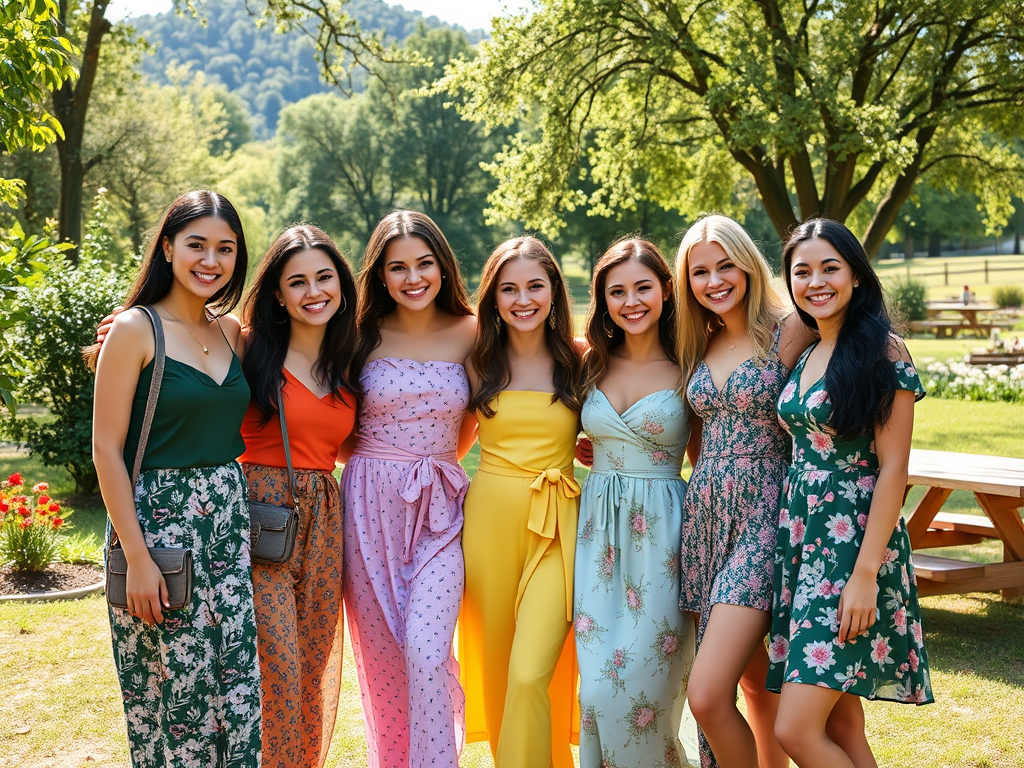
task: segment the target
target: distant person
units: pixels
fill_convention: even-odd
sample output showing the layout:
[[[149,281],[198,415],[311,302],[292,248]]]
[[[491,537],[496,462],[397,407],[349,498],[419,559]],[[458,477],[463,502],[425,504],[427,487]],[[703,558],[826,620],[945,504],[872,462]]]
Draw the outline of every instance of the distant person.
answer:
[[[925,393],[904,342],[891,331],[880,283],[859,241],[842,223],[814,218],[795,229],[783,249],[784,277],[802,321],[821,336],[799,359],[778,401],[778,415],[794,439],[794,455],[784,488],[777,543],[767,688],[782,693],[775,731],[784,749],[799,766],[850,768],[876,765],[864,735],[857,697],[923,705],[933,700],[909,538],[900,511],[906,485],[915,404]],[[845,729],[832,729],[833,721],[846,723]]]
[[[967,305],[971,303],[973,299],[973,294],[970,289],[968,285],[964,285],[961,297],[963,305]]]
[[[243,294],[248,252],[239,218],[231,204],[218,193],[198,190],[178,197],[161,219],[124,307],[152,306],[166,338],[166,367],[137,483],[130,477],[147,407],[155,354],[154,328],[144,311],[125,311],[115,319],[97,360],[92,453],[112,529],[110,545],[122,547],[127,561],[127,609],[109,608],[115,663],[122,692],[132,764],[137,768],[186,765],[255,768],[260,765],[260,678],[250,562],[249,517],[244,476],[236,459],[244,449],[239,429],[251,396],[236,353],[241,347],[241,323],[229,313]],[[194,575],[190,604],[179,610],[168,610],[166,582],[147,547],[190,548]]]

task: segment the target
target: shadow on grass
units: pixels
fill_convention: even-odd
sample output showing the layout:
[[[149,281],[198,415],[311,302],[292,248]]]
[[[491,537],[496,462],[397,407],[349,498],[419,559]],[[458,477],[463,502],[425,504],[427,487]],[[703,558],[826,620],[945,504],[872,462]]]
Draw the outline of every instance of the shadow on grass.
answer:
[[[977,676],[1004,683],[1019,689],[1024,688],[1024,605],[1003,602],[997,594],[974,593],[966,595],[952,595],[922,598],[921,603],[926,646],[931,668],[936,671]]]

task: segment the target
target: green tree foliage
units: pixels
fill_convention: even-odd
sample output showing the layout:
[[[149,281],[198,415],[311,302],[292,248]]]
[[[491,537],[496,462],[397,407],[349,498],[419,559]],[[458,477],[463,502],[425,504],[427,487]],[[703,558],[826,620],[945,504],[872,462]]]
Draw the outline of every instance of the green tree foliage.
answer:
[[[629,207],[637,200],[636,168],[647,172],[647,196],[690,217],[712,208],[743,215],[745,187],[754,186],[779,236],[808,215],[821,214],[862,227],[867,250],[875,253],[920,177],[927,174],[941,188],[955,175],[983,201],[991,228],[1005,225],[1011,196],[1024,186],[1024,160],[1010,145],[1024,123],[1022,5],[998,0],[799,0],[689,0],[653,2],[642,0],[539,0],[533,13],[500,20],[478,59],[456,67],[447,84],[454,93],[469,93],[468,115],[492,125],[527,120],[492,167],[500,182],[491,202],[498,213],[521,216],[528,225],[554,232],[565,222],[563,214],[584,202],[599,209]],[[596,189],[586,197],[568,182],[586,150]]]
[[[64,466],[74,479],[77,493],[96,493],[98,485],[92,458],[91,442],[94,375],[86,366],[81,355],[82,348],[92,343],[99,320],[123,299],[127,286],[127,271],[134,263],[121,267],[111,265],[111,255],[103,250],[111,244],[108,222],[110,214],[109,204],[100,195],[86,231],[78,262],[73,263],[59,255],[49,255],[46,260],[52,273],[60,275],[60,279],[37,282],[21,297],[17,308],[26,316],[16,333],[16,343],[29,363],[28,372],[19,383],[17,392],[20,399],[44,403],[48,408],[51,419],[5,417],[4,430],[9,437],[24,443],[46,466]]]
[[[366,84],[366,71],[349,67],[352,59],[343,46],[364,52],[361,30],[381,30],[380,45],[405,40],[421,21],[432,28],[442,23],[377,0],[348,0],[344,2],[287,2],[283,0],[224,0],[197,6],[198,15],[171,12],[137,19],[134,26],[155,46],[155,54],[142,62],[143,71],[158,82],[164,82],[164,73],[171,64],[190,64],[194,70],[204,72],[243,100],[254,119],[253,132],[262,139],[275,133],[281,109],[310,95],[336,90],[335,79],[349,90],[364,91]],[[326,66],[327,82],[320,77]],[[251,12],[263,23],[255,24]]]
[[[23,147],[39,152],[63,135],[63,129],[56,117],[47,110],[48,93],[59,88],[78,73],[70,60],[75,49],[69,40],[61,35],[56,19],[57,5],[51,0],[29,0],[25,2],[4,3],[0,8],[0,100],[0,141],[5,154]],[[0,178],[0,203],[13,206],[17,203],[22,185],[18,179]]]
[[[886,303],[897,324],[903,326],[915,321],[924,320],[926,316],[927,302],[927,287],[923,280],[910,277],[904,277],[889,282],[885,287]]]
[[[456,30],[422,28],[407,41],[413,54],[428,63],[397,65],[383,73],[384,82],[374,82],[366,92],[345,99],[333,94],[314,95],[283,110],[277,139],[279,187],[287,191],[281,212],[283,220],[313,220],[347,242],[349,252],[365,243],[377,221],[396,206],[408,206],[424,211],[439,223],[468,269],[479,267],[495,237],[482,224],[482,211],[492,182],[479,166],[497,149],[497,141],[479,125],[461,120],[449,96],[425,91],[451,59],[474,55],[464,35]]]

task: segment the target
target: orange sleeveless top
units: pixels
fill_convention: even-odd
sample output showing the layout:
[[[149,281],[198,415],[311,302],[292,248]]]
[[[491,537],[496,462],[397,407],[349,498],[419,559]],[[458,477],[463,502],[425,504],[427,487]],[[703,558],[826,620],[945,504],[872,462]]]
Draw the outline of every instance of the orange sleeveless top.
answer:
[[[329,394],[320,399],[285,368],[284,373],[286,382],[283,388],[283,399],[293,467],[299,469],[333,471],[340,446],[353,429],[355,418],[355,397],[349,393],[344,393],[344,399]],[[237,461],[281,468],[286,467],[286,462],[279,420],[276,412],[267,423],[261,426],[261,411],[251,402],[241,425],[241,434],[245,444],[245,451]]]

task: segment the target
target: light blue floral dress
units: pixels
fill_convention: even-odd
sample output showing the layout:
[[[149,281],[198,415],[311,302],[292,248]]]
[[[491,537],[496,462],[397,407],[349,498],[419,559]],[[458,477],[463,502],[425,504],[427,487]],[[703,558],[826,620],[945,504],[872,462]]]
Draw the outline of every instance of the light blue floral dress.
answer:
[[[678,392],[666,389],[647,395],[619,416],[601,391],[594,389],[586,398],[581,415],[583,427],[593,443],[594,464],[582,490],[575,567],[575,631],[580,676],[581,731],[580,768],[656,768],[688,765],[686,751],[678,736],[684,708],[686,681],[692,662],[694,645],[692,621],[679,608],[679,551],[685,483],[679,474],[689,434],[688,414]],[[691,750],[695,752],[694,739],[687,739]]]

